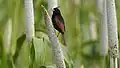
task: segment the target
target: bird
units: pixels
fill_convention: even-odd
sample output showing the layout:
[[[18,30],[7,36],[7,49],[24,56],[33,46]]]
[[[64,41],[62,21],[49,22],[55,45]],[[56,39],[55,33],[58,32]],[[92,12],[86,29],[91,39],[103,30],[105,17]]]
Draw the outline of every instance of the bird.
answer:
[[[59,32],[57,36],[58,38],[59,34],[60,33],[61,33],[63,37],[64,45],[66,45],[64,34],[65,32],[65,23],[63,18],[61,14],[61,12],[58,7],[54,8],[53,8],[52,21],[54,28]]]

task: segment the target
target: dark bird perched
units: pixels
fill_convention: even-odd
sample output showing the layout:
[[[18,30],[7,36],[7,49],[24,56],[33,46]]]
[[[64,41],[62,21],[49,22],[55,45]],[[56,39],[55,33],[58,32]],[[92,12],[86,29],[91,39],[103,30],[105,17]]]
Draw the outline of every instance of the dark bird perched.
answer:
[[[53,9],[53,11],[52,20],[54,28],[61,33],[63,37],[64,43],[66,45],[64,36],[65,28],[64,20],[59,9],[57,8],[59,7]]]

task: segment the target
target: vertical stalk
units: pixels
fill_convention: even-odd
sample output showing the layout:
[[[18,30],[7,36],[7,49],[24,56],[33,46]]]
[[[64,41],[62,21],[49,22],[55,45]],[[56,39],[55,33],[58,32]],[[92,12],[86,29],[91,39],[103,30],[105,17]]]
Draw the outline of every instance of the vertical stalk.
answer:
[[[116,57],[115,60],[115,68],[118,68],[117,59]]]
[[[5,27],[3,39],[5,39],[3,41],[6,54],[9,54],[10,50],[9,52],[10,49],[11,41],[12,27],[12,22],[10,18],[8,21],[9,22],[7,22]]]
[[[110,68],[114,68],[114,60],[110,55]]]
[[[105,0],[102,2],[103,4],[102,8],[103,6],[103,12],[101,12],[101,21],[102,19],[101,24],[101,36],[100,49],[100,55],[102,56],[106,56],[108,52],[108,35],[107,22],[107,17],[106,4],[106,0]]]
[[[50,17],[52,17],[53,11],[52,12],[53,8],[58,7],[58,3],[57,3],[57,0],[48,0],[48,10],[49,12],[48,12],[50,16],[50,17],[49,16],[47,17],[47,16],[45,17],[46,18],[45,21],[46,21],[46,25],[51,25],[51,27],[47,27],[48,28],[48,35],[52,43],[52,53],[53,53],[54,60],[57,67],[57,68],[67,68],[65,67],[64,57],[63,57],[62,49],[61,50],[60,44],[57,37],[56,37],[55,32],[53,31],[52,30],[54,30],[53,25],[52,25],[51,18]],[[54,39],[52,39],[52,33],[53,33],[53,37],[54,37]],[[49,24],[47,24],[48,22]],[[49,29],[51,29],[51,31]],[[59,57],[56,57],[59,56]],[[47,18],[49,18],[47,19]],[[49,19],[49,20],[48,20]]]
[[[53,13],[52,9],[56,7],[58,7],[57,2],[57,0],[48,0],[48,9],[50,17],[52,17],[52,11]]]
[[[96,5],[98,9],[98,12],[103,13],[103,1],[105,0],[96,0]]]
[[[24,0],[25,10],[25,16],[26,30],[26,37],[28,41],[32,41],[32,39],[34,36],[34,13],[33,4],[33,0]]]
[[[33,0],[24,0],[24,7],[25,7],[26,39],[27,41],[25,41],[25,43],[24,43],[25,45],[23,45],[23,50],[21,51],[22,54],[21,55],[23,58],[22,59],[23,62],[22,63],[24,67],[24,68],[28,68],[29,67],[29,57],[30,55],[29,54],[30,53],[30,45],[31,45],[31,41],[33,44],[32,40],[34,36],[34,32],[36,32],[34,31],[34,9],[33,9]],[[27,46],[26,46],[27,45]],[[23,53],[22,52],[23,52]],[[33,60],[33,59],[32,59]]]
[[[117,22],[116,11],[115,4],[115,0],[108,0],[106,1],[107,5],[107,18],[108,32],[108,41],[110,53],[111,60],[113,59],[116,61],[114,62],[113,63],[115,64],[115,68],[119,67],[117,65],[118,51],[119,53],[118,48],[118,37],[117,26]],[[111,66],[112,62],[110,64]]]
[[[52,50],[54,61],[56,65],[57,68],[66,68],[64,60],[64,58],[61,47],[60,48],[60,44],[56,35],[55,34],[54,28],[53,27],[51,19],[46,10],[43,6],[41,7],[43,8],[45,15],[44,13],[45,23],[46,24],[48,31],[48,35],[52,45]]]
[[[96,24],[94,15],[91,11],[89,14],[90,24],[89,22],[90,34],[91,40],[97,40],[97,35],[96,28]]]

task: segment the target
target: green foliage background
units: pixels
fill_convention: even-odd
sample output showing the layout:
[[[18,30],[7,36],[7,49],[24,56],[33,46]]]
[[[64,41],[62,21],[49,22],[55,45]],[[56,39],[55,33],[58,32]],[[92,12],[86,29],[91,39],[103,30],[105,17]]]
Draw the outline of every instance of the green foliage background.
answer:
[[[51,50],[51,44],[48,37],[46,27],[44,22],[42,10],[40,6],[40,5],[44,5],[47,9],[47,0],[32,0],[34,1],[34,5],[35,25],[35,36],[32,43],[28,43],[25,38],[25,31],[24,10],[24,0],[0,0],[0,68],[55,68],[55,66],[53,63],[52,55]],[[58,3],[60,7],[62,15],[63,16],[65,21],[66,31],[65,35],[68,46],[66,47],[63,46],[61,36],[59,36],[59,40],[60,40],[64,55],[67,68],[82,68],[82,66],[85,68],[109,68],[109,57],[102,57],[99,55],[100,31],[100,24],[99,13],[97,12],[96,5],[96,0],[80,0],[81,2],[77,4],[73,1],[75,0],[58,0]],[[97,36],[98,36],[96,40],[92,40],[91,37],[89,40],[85,40],[84,37],[83,28],[81,27],[86,27],[87,30],[90,28],[88,28],[89,24],[89,18],[88,16],[91,11],[95,16],[95,21],[97,25]],[[6,51],[6,47],[7,48],[3,43],[4,35],[5,26],[9,19],[12,20],[12,32],[11,45],[9,49],[10,49],[8,54]],[[118,32],[120,32],[120,27],[119,29],[120,23],[119,25],[120,19],[120,9],[119,0],[116,0],[116,4],[118,23]],[[86,31],[85,32],[89,34],[90,34],[90,32]]]

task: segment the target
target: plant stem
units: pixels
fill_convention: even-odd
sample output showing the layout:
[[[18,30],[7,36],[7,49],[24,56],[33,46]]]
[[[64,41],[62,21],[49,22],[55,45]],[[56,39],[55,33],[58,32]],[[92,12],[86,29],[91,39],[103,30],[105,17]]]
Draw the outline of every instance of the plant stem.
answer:
[[[64,58],[60,44],[54,30],[50,16],[49,16],[47,11],[44,7],[43,5],[42,7],[44,11],[45,24],[46,24],[48,31],[48,36],[51,42],[52,46],[53,60],[54,58],[55,63],[57,68],[66,68],[64,60]]]
[[[33,4],[33,0],[24,0],[25,10],[25,16],[26,30],[26,37],[28,41],[32,41],[32,39],[34,36],[34,15]]]

